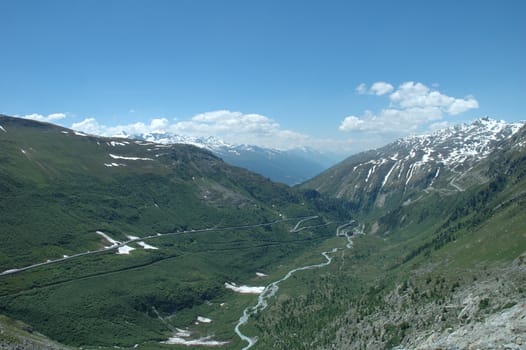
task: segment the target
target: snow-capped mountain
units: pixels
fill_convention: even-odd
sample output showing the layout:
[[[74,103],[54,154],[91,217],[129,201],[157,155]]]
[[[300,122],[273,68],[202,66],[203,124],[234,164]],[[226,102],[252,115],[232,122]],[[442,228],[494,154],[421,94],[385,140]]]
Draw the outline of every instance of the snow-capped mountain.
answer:
[[[511,138],[524,124],[523,122],[511,123],[494,120],[486,117],[469,124],[463,124],[439,130],[428,135],[405,137],[381,148],[361,153],[350,157],[307,183],[306,187],[333,194],[339,197],[349,199],[361,207],[378,208],[418,198],[422,190],[429,192],[435,190],[444,193],[452,193],[465,190],[469,186],[486,181],[487,177],[483,171],[476,171],[479,163],[499,148],[500,143]]]
[[[135,139],[164,144],[189,144],[201,148],[206,149],[218,156],[228,163],[235,166],[242,167],[267,177],[274,181],[285,183],[291,185],[301,183],[320,173],[335,163],[338,159],[331,155],[305,148],[289,150],[280,150],[260,147],[253,145],[238,145],[230,144],[216,137],[192,137],[161,132],[131,136]]]
[[[507,123],[503,121],[498,121],[486,117],[477,120],[470,124],[461,124],[453,127],[442,129],[428,135],[408,137],[395,142],[412,150],[410,153],[414,158],[416,150],[422,150],[424,153],[421,159],[423,163],[434,161],[447,167],[456,167],[470,161],[485,158],[494,150],[497,142],[510,137],[518,131],[524,124],[520,122],[514,123]]]

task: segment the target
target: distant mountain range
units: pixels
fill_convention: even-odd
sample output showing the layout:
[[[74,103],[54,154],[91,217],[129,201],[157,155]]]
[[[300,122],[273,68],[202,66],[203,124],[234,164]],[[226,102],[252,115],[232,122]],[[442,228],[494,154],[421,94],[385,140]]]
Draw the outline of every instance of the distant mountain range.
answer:
[[[166,133],[147,133],[136,135],[129,135],[130,138],[163,144],[190,144],[210,151],[228,163],[257,173],[277,182],[293,185],[306,181],[326,169],[340,160],[336,155],[322,152],[307,148],[299,148],[288,150],[281,150],[250,145],[236,145],[225,142],[215,137],[192,137]]]

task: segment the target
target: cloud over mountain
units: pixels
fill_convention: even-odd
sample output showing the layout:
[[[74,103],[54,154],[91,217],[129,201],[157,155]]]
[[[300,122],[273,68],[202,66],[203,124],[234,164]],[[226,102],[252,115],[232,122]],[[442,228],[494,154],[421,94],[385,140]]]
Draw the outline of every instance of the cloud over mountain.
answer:
[[[108,126],[100,123],[94,118],[87,118],[80,122],[72,124],[71,128],[77,130],[96,135],[107,136],[114,136],[135,135],[151,133],[169,133],[194,137],[204,137],[213,136],[233,144],[247,144],[270,148],[285,150],[304,147],[310,147],[325,150],[339,150],[347,152],[351,144],[349,140],[339,140],[315,138],[305,134],[291,130],[282,128],[279,123],[272,119],[263,115],[251,113],[247,114],[238,111],[222,110],[216,110],[195,115],[188,120],[176,121],[171,121],[166,118],[152,118],[149,123],[137,122],[124,125]]]
[[[384,133],[415,131],[430,123],[439,123],[445,115],[454,116],[479,107],[478,102],[474,97],[470,96],[459,98],[448,96],[419,82],[408,81],[403,83],[395,90],[391,84],[384,82],[376,82],[369,88],[363,83],[356,88],[357,94],[368,94],[380,96],[387,95],[389,104],[377,113],[367,110],[360,116],[351,115],[343,119],[339,127],[339,131],[350,131]]]
[[[33,113],[34,114],[25,115],[21,116],[22,118],[44,122],[52,122],[66,118],[66,114],[64,113],[53,113],[46,116],[41,114]]]

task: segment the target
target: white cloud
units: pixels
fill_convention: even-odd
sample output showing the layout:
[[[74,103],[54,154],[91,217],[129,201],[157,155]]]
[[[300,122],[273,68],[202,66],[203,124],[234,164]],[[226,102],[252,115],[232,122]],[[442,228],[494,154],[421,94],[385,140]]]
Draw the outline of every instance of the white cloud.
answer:
[[[392,92],[395,88],[390,84],[386,82],[374,82],[370,88],[367,88],[367,85],[364,83],[362,83],[356,87],[356,92],[361,95],[367,94],[380,96]]]
[[[474,97],[470,96],[464,99],[455,99],[452,104],[448,106],[448,114],[455,115],[462,113],[470,109],[475,109],[479,107],[478,102]]]
[[[452,124],[447,121],[441,121],[443,122],[439,122],[430,124],[429,129],[430,131],[434,131],[446,128],[452,126],[450,125]]]
[[[53,113],[46,116],[39,114],[34,113],[32,114],[21,116],[21,117],[25,119],[29,119],[44,122],[50,122],[66,118],[67,117],[65,113]]]
[[[343,131],[360,130],[361,127],[365,122],[359,118],[355,116],[347,116],[342,122],[339,127],[339,130]]]
[[[100,125],[94,118],[87,118],[82,121],[77,123],[73,123],[71,127],[74,130],[85,132],[91,134],[98,135],[102,135],[105,126]]]
[[[71,127],[74,130],[80,131],[91,134],[110,137],[115,136],[121,136],[126,134],[131,135],[156,132],[165,132],[169,126],[168,120],[164,118],[155,118],[151,120],[149,124],[138,122],[126,125],[108,126],[101,124],[94,118],[87,118],[82,121],[77,123],[73,123]]]
[[[370,94],[383,95],[388,94],[389,104],[386,108],[382,109],[376,114],[370,111],[365,111],[361,117],[352,115],[344,118],[339,127],[340,131],[364,131],[378,133],[391,133],[404,134],[415,132],[431,123],[436,126],[446,116],[454,116],[472,109],[478,108],[478,101],[473,97],[457,98],[446,95],[421,83],[412,81],[402,83],[395,91],[391,84],[384,82],[375,82],[368,91],[364,83],[360,85],[360,91],[366,91]]]
[[[307,135],[290,130],[284,129],[274,120],[265,116],[257,114],[246,114],[239,112],[224,110],[217,110],[196,115],[189,120],[176,122],[170,126],[169,131],[178,134],[193,136],[197,137],[201,136],[214,136],[234,144],[249,144],[272,148],[283,149],[288,149],[307,146],[319,141],[314,139]]]
[[[421,83],[415,82],[405,82],[399,86],[398,90],[392,93],[389,97],[393,104],[397,105],[401,108],[422,107],[422,108],[429,107],[439,108],[445,113],[452,115],[456,115],[464,112],[470,109],[478,108],[478,101],[471,96],[464,98],[456,98],[445,95],[436,90],[432,90],[428,87]]]
[[[375,82],[371,87],[369,92],[380,96],[391,92],[395,89],[394,88],[391,84],[384,82]]]
[[[71,126],[72,129],[95,135],[108,136],[134,135],[155,132],[168,132],[185,136],[202,137],[214,136],[233,144],[246,144],[278,149],[290,149],[302,147],[311,147],[316,149],[340,152],[350,152],[352,142],[348,139],[342,140],[315,138],[305,134],[282,128],[275,120],[259,114],[245,114],[240,112],[225,110],[219,110],[198,114],[187,120],[170,122],[167,118],[156,118],[147,123],[138,122],[125,125],[109,126],[101,124],[94,118],[88,118]]]
[[[357,86],[356,90],[358,94],[362,95],[367,93],[367,88],[366,84],[362,83],[361,84]]]

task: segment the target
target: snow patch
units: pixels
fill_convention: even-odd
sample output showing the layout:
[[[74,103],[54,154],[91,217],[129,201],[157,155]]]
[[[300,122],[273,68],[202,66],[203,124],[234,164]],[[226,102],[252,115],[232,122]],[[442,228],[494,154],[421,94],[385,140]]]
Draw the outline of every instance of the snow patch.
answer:
[[[411,164],[408,171],[406,177],[407,175],[407,179],[405,184],[407,187],[407,185],[411,179],[412,177],[415,166],[414,165],[416,164]]]
[[[211,323],[212,321],[211,319],[206,317],[200,316],[198,316],[197,319],[198,322],[205,323]]]
[[[159,248],[148,244],[142,241],[136,243],[141,246],[145,249],[158,250]]]
[[[103,164],[107,167],[113,167],[126,166],[125,164],[117,163],[105,163]]]
[[[238,293],[245,294],[260,294],[264,291],[265,287],[261,286],[249,286],[241,285],[243,286],[238,286],[234,283],[230,283],[224,282],[225,288],[226,288]]]
[[[369,169],[367,176],[365,180],[366,184],[367,183],[372,173],[374,173],[376,165],[373,166],[373,167]]]
[[[74,130],[74,134],[78,136],[82,136],[84,137],[89,136],[81,132],[75,131]]]
[[[395,168],[398,164],[396,161],[395,163],[388,172],[385,177],[382,183],[381,188],[383,188],[385,184],[386,184],[388,180],[390,175]]]
[[[398,175],[398,179],[400,179],[404,170],[405,164],[406,163],[402,162],[401,165]]]
[[[23,154],[25,155],[27,153],[24,149],[20,149]]]
[[[150,158],[134,157],[121,156],[115,155],[110,153],[109,156],[114,159],[134,160],[147,160],[151,161],[154,160]]]
[[[0,130],[4,131],[2,132],[7,132],[5,128],[4,127],[0,125]]]
[[[121,142],[111,141],[106,144],[108,144],[114,147],[117,146],[125,146],[126,144],[125,142]]]
[[[184,330],[177,328],[176,329],[176,333],[175,331],[174,336],[182,337],[186,338],[191,336],[191,332],[188,330]]]
[[[256,276],[261,277],[268,277],[268,275],[264,273],[258,272],[256,272]]]
[[[136,248],[131,247],[127,245],[125,245],[118,248],[118,252],[115,254],[124,255],[129,255],[131,251],[135,250]]]
[[[96,231],[96,235],[97,234],[101,236],[105,239],[110,243],[112,244],[112,246],[120,244],[120,242],[113,239],[109,236],[103,232],[101,231]]]
[[[425,163],[426,163],[433,160],[432,156],[431,156],[434,151],[434,150],[429,148],[425,148],[424,152],[425,152],[423,156],[422,157],[422,162]]]
[[[131,240],[137,240],[141,238],[137,236],[127,235],[126,236],[127,238]]]
[[[192,340],[188,340],[183,337],[177,336],[176,335],[161,343],[165,344],[174,345],[199,346],[221,346],[229,343],[226,341],[221,341],[213,340],[211,336],[204,337],[197,339]]]

